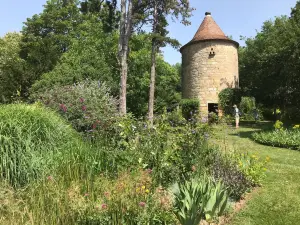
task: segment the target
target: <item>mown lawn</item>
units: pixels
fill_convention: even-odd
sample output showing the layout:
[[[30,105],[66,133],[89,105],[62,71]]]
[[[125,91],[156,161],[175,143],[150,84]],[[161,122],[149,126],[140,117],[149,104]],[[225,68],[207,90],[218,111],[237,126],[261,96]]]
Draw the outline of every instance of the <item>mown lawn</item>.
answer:
[[[251,133],[265,125],[259,125],[254,128],[252,124],[248,126],[242,126],[238,131],[230,127],[218,126],[214,129],[216,140],[224,149],[235,149],[242,152],[249,152],[264,158],[269,156],[271,160],[267,167],[267,175],[258,191],[253,193],[251,198],[243,209],[234,215],[229,225],[292,225],[300,224],[300,152],[298,151],[272,147],[261,145],[251,140]]]

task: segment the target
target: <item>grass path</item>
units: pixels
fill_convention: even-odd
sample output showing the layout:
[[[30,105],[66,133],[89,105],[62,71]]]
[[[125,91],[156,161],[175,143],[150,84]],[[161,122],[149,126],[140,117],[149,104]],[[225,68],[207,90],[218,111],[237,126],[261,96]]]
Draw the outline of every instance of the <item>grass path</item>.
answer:
[[[243,209],[234,215],[233,219],[231,220],[230,225],[296,225],[300,224],[300,152],[291,150],[266,146],[258,144],[251,140],[251,133],[258,129],[259,127],[254,128],[250,126],[248,127],[242,127],[237,131],[229,127],[221,127],[219,126],[215,128],[216,140],[222,146],[228,148],[233,148],[242,152],[249,152],[265,158],[268,156],[272,159],[268,165],[267,175],[261,188],[256,192],[254,192],[251,198]]]

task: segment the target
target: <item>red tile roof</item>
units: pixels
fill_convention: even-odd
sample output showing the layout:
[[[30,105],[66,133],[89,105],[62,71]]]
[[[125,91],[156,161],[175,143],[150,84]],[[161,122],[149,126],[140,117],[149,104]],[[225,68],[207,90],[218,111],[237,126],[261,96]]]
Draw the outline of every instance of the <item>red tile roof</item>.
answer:
[[[217,24],[212,17],[210,13],[206,13],[206,15],[203,21],[191,42],[195,41],[204,40],[209,40],[216,39],[221,40],[219,39],[229,40],[229,38],[225,36],[224,32],[221,29]]]
[[[181,50],[186,46],[192,44],[196,42],[210,40],[223,40],[227,41],[232,42],[237,46],[239,46],[240,45],[236,42],[228,38],[214,20],[209,12],[206,12],[205,15],[206,15],[203,21],[198,30],[191,41],[182,47]]]

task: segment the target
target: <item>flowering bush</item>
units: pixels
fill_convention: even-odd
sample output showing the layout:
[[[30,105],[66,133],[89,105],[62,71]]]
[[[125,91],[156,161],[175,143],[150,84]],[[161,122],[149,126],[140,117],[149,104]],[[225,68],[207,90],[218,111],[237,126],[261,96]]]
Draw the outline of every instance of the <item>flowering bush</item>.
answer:
[[[86,81],[70,86],[57,86],[42,93],[37,93],[33,95],[34,100],[39,100],[47,106],[58,112],[67,120],[68,120],[77,131],[87,134],[91,137],[102,131],[106,131],[109,130],[117,115],[117,101],[109,93],[109,88],[103,83],[95,81]]]

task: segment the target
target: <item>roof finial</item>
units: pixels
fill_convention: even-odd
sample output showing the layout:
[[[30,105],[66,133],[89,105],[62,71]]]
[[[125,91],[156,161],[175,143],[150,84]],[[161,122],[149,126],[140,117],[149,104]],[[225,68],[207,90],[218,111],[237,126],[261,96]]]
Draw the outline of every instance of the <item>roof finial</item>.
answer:
[[[205,14],[206,16],[211,15],[211,12],[206,12]]]

